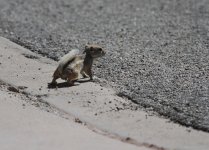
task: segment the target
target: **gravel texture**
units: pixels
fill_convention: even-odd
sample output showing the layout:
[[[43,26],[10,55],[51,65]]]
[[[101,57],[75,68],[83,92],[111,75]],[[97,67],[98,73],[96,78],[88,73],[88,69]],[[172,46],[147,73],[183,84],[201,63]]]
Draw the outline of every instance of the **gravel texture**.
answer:
[[[71,48],[78,48],[82,49],[86,43],[96,43],[102,45],[107,51],[106,57],[101,58],[95,68],[95,73],[98,77],[103,78],[108,80],[110,84],[118,90],[118,95],[127,97],[141,106],[151,109],[182,124],[206,131],[209,131],[209,72],[209,1],[205,0],[113,0],[53,0],[0,0],[0,35],[6,37],[19,44],[31,50],[56,60],[61,56],[68,52]]]

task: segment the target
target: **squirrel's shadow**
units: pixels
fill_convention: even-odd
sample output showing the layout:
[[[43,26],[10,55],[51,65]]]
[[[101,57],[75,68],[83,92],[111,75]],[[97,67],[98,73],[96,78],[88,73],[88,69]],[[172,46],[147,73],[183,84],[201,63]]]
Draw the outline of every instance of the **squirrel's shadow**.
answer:
[[[67,82],[65,82],[54,84],[48,83],[48,88],[50,89],[61,88],[65,88],[69,87],[76,86],[80,85],[80,83],[83,83],[91,81],[90,79],[85,80],[83,79],[78,79],[80,80],[75,80],[77,81],[73,84],[75,85],[71,85]]]

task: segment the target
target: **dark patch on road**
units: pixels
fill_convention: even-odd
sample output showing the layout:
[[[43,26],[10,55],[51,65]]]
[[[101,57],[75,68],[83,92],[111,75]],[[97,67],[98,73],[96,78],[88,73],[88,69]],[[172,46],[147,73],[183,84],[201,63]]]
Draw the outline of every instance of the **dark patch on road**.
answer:
[[[33,59],[39,59],[39,57],[34,55],[27,54],[23,54],[26,58]]]
[[[12,86],[9,86],[7,89],[12,92],[19,93],[19,89],[16,88]]]

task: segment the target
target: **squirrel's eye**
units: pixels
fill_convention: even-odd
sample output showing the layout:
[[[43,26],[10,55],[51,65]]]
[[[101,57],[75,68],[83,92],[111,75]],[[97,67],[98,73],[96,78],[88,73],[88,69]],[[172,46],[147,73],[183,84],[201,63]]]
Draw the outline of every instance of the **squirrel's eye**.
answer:
[[[102,48],[99,48],[99,51],[102,51]]]
[[[90,51],[93,51],[93,47],[90,47]]]

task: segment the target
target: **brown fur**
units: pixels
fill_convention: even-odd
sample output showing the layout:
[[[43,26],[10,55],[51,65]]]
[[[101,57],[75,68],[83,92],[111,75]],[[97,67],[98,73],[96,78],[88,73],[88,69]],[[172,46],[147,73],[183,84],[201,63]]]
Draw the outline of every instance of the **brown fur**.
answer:
[[[59,65],[58,67],[55,71],[53,75],[53,79],[51,83],[52,85],[56,85],[57,84],[56,80],[60,78],[67,81],[70,85],[74,85],[74,81],[78,79],[79,79],[80,75],[82,75],[85,79],[85,77],[89,77],[91,81],[92,79],[93,81],[92,66],[94,58],[96,58],[104,56],[105,54],[104,50],[99,46],[97,45],[86,45],[83,53],[87,53],[85,55],[79,54],[73,57],[74,58],[66,62],[66,64],[64,64],[64,67],[62,71],[60,73]]]

